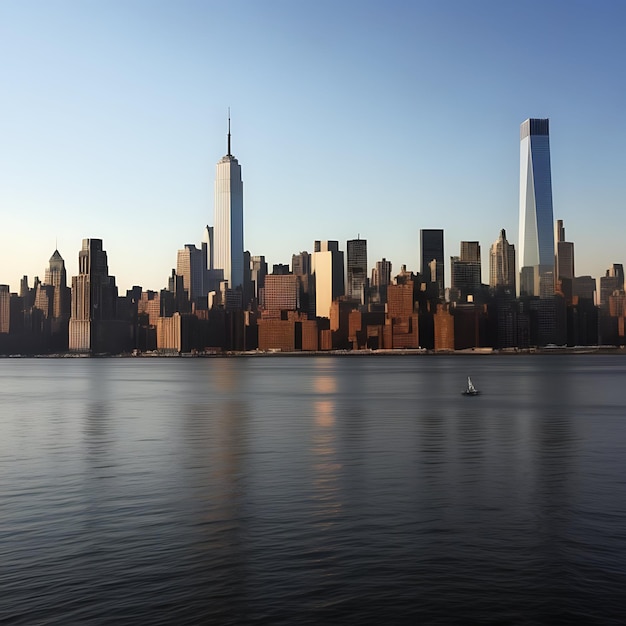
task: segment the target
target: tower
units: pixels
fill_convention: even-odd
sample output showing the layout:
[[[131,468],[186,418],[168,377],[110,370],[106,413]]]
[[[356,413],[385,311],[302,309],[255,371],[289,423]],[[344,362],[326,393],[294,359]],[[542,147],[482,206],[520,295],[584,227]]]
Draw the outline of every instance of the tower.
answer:
[[[438,292],[439,298],[443,294],[445,286],[444,281],[444,250],[443,235],[444,231],[441,229],[420,229],[420,238],[421,260],[420,273],[427,282],[437,283]]]
[[[514,245],[509,243],[506,238],[506,231],[502,229],[499,237],[492,245],[490,249],[489,264],[489,284],[491,288],[504,288],[515,289],[516,282],[515,271],[515,249]]]
[[[207,295],[204,285],[204,279],[207,272],[206,266],[206,258],[202,249],[198,249],[194,244],[185,244],[184,248],[177,253],[177,263],[176,274],[183,277],[183,284],[184,288],[187,292],[187,297],[190,302],[198,304],[200,298]]]
[[[116,313],[117,291],[114,277],[108,275],[107,253],[102,249],[102,239],[82,239],[82,248],[79,254],[79,275],[72,277],[71,306],[71,316],[69,326],[69,349],[78,351],[105,352],[111,351],[107,335],[107,321],[114,320]]]
[[[367,240],[356,239],[347,241],[347,296],[352,299],[364,303],[365,290],[367,286]]]
[[[563,224],[563,220],[557,220],[555,228],[555,239],[556,257],[555,261],[556,279],[556,283],[560,288],[561,292],[567,300],[568,304],[572,302],[574,275],[574,244],[565,240],[565,229]]]
[[[519,233],[520,295],[532,295],[545,298],[554,295],[554,280],[555,258],[553,228],[553,213],[548,119],[527,119],[520,126],[520,176]]]
[[[481,259],[479,242],[462,241],[460,245],[460,257],[451,257],[451,289],[455,291],[455,296],[460,296],[463,302],[469,296],[475,296],[479,293],[481,286]]]
[[[213,258],[215,268],[223,270],[223,280],[228,281],[229,289],[243,288],[244,270],[243,204],[243,185],[241,175],[241,167],[236,159],[231,153],[230,117],[228,117],[227,153],[216,165],[215,193],[214,238],[214,254]]]
[[[339,250],[337,241],[315,241],[312,262],[312,267],[315,284],[315,312],[318,317],[330,317],[330,311],[333,301],[344,293],[344,263],[343,252]]]

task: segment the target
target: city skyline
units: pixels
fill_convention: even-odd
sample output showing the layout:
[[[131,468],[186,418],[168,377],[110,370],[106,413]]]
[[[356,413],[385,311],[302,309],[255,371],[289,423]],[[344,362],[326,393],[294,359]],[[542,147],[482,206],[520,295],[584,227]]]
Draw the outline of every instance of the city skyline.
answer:
[[[369,272],[382,257],[392,262],[394,275],[403,266],[419,271],[419,230],[443,229],[446,258],[457,251],[460,240],[481,242],[483,276],[488,276],[487,250],[504,228],[511,242],[518,242],[518,124],[527,117],[550,118],[554,217],[567,223],[568,240],[576,244],[576,273],[600,278],[609,266],[623,262],[621,234],[626,226],[623,204],[626,131],[622,122],[624,89],[614,76],[626,48],[619,27],[626,9],[607,3],[543,4],[532,42],[520,30],[518,10],[495,2],[426,4],[320,3],[314,7],[245,3],[237,8],[188,2],[183,11],[164,2],[96,5],[8,2],[0,6],[0,51],[13,61],[0,78],[5,97],[0,104],[1,209],[0,280],[16,292],[22,275],[42,277],[51,252],[58,247],[70,276],[78,273],[76,253],[83,238],[102,238],[121,292],[138,283],[147,289],[162,289],[176,263],[176,251],[200,239],[213,214],[213,167],[223,153],[225,112],[231,105],[237,133],[237,157],[245,168],[245,249],[273,264],[286,262],[317,240],[338,240],[341,248],[358,235],[368,241]],[[229,50],[228,62],[214,51]],[[445,258],[446,284],[451,270]]]

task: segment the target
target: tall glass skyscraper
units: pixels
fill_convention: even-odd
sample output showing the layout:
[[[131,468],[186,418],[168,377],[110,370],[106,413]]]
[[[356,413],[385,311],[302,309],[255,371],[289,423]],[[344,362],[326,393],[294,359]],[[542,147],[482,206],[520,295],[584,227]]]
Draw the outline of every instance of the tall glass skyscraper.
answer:
[[[348,297],[359,301],[363,304],[365,301],[365,292],[367,285],[367,241],[359,238],[355,240],[347,240],[347,293]]]
[[[214,267],[223,270],[223,275],[230,289],[243,288],[244,270],[243,206],[243,185],[241,175],[241,167],[236,159],[231,153],[230,117],[228,123],[228,152],[216,165],[215,196],[214,239]]]
[[[554,276],[555,258],[549,134],[549,119],[528,119],[521,124],[520,133],[520,210],[519,235],[520,295],[533,295],[543,297],[550,297],[554,295]]]
[[[439,297],[443,295],[445,286],[444,281],[444,231],[441,229],[420,229],[421,259],[420,274],[429,282],[436,282],[438,286]]]

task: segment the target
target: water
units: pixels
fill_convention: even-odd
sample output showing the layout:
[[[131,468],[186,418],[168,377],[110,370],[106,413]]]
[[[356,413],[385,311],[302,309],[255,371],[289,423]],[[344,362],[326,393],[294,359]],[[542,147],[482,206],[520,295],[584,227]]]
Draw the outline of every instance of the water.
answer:
[[[623,623],[626,612],[626,420],[624,407],[625,357],[592,355],[508,356],[379,356],[182,359],[0,359],[0,622],[10,624],[285,624]],[[468,373],[483,395],[462,397]]]

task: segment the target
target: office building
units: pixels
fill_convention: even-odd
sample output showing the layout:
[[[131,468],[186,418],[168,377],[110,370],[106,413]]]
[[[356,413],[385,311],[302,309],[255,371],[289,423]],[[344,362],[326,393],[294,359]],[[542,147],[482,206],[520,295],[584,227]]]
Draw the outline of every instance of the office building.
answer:
[[[311,255],[306,251],[302,251],[298,254],[292,254],[292,273],[300,278],[301,286],[301,310],[306,313],[312,318],[315,316],[315,303],[312,294],[311,261]]]
[[[258,256],[250,256],[250,278],[252,285],[253,296],[259,303],[262,299],[262,290],[264,289],[265,281],[265,277],[267,276],[268,270],[267,262],[265,260],[265,256],[262,255]]]
[[[312,270],[315,286],[315,316],[330,318],[330,311],[333,300],[344,295],[344,252],[339,250],[337,241],[314,241],[314,252],[312,256]]]
[[[460,245],[460,257],[451,257],[451,301],[467,301],[470,296],[475,296],[480,292],[481,286],[481,268],[480,247],[479,242],[473,241],[462,241]]]
[[[67,286],[67,281],[66,270],[64,260],[56,249],[49,260],[49,267],[45,270],[44,284],[53,287],[53,293],[52,316],[55,320],[68,320],[70,315],[70,290]]]
[[[420,273],[427,282],[437,284],[437,291],[440,298],[443,294],[445,288],[444,275],[444,231],[441,229],[420,229],[420,242],[421,258]]]
[[[177,259],[176,274],[182,277],[183,281],[183,287],[187,294],[187,299],[192,303],[197,305],[202,297],[206,297],[207,293],[204,288],[204,280],[207,272],[206,265],[206,257],[203,249],[199,249],[193,244],[186,244],[182,250],[178,250]]]
[[[516,273],[515,250],[514,245],[509,243],[506,238],[506,231],[502,228],[499,238],[492,245],[490,249],[489,266],[489,286],[492,288],[503,288],[515,290],[516,285]]]
[[[8,334],[10,331],[10,303],[11,297],[9,285],[0,285],[0,334]]]
[[[362,305],[365,301],[365,293],[367,286],[367,241],[359,238],[355,240],[347,240],[347,294],[348,298],[359,301]]]
[[[519,232],[520,295],[538,296],[543,298],[554,296],[554,278],[555,261],[551,172],[549,134],[549,119],[528,119],[521,124],[520,133],[520,177]]]
[[[264,310],[278,312],[288,310],[294,311],[300,309],[301,282],[298,276],[291,274],[272,274],[265,277],[264,298]]]
[[[383,305],[387,300],[387,289],[391,282],[392,263],[384,258],[381,260],[376,262],[375,266],[372,270],[371,279],[371,287],[369,295],[369,301],[370,303]]]
[[[563,294],[568,304],[572,303],[573,294],[574,268],[574,244],[565,240],[565,229],[563,224],[563,220],[557,220],[555,228],[555,248],[556,256],[555,263],[557,291]]]
[[[600,278],[600,300],[599,305],[603,308],[608,308],[610,295],[623,293],[624,289],[624,272],[622,264],[614,264],[606,270],[605,276]]]
[[[213,239],[214,245],[213,261],[215,268],[223,270],[223,280],[228,282],[229,289],[243,288],[244,278],[244,246],[243,223],[243,185],[241,175],[241,167],[236,159],[231,153],[230,117],[228,123],[227,153],[217,164],[216,169],[215,192],[215,210]]]
[[[113,335],[113,326],[106,323],[116,319],[117,290],[114,277],[108,274],[107,254],[103,249],[101,239],[83,239],[82,248],[79,254],[79,275],[72,277],[71,314],[69,325],[69,350],[85,352],[117,352],[115,348],[118,344]]]

